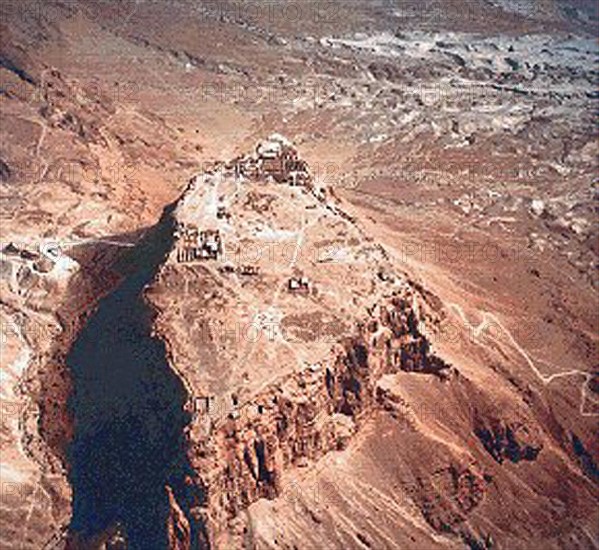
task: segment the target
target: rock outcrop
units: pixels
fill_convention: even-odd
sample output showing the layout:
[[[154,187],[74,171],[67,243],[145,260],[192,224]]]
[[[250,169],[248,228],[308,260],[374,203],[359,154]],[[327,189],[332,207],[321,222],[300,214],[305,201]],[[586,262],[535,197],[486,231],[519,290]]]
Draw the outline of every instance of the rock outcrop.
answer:
[[[170,513],[168,520],[167,533],[169,549],[174,550],[185,550],[191,548],[191,535],[189,522],[176,500],[171,488],[167,486],[167,492],[169,501]]]
[[[542,450],[542,446],[529,431],[526,426],[520,423],[503,423],[497,419],[486,422],[479,419],[476,422],[475,433],[491,456],[500,464],[506,459],[518,464],[521,460],[534,461]]]

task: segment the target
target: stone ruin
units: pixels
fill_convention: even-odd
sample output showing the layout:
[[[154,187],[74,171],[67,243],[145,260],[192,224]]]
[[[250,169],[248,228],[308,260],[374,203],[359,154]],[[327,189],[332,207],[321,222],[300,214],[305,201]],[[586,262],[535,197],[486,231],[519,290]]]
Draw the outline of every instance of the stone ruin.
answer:
[[[196,226],[191,224],[185,225],[181,224],[177,229],[175,235],[178,241],[177,252],[177,261],[181,263],[191,262],[199,260],[217,260],[223,252],[222,239],[218,230],[206,230],[202,231]]]
[[[289,140],[280,134],[273,134],[265,140],[258,143],[254,155],[248,155],[239,157],[233,161],[236,177],[242,177],[252,180],[265,179],[287,185],[311,187],[312,179],[306,161],[301,159],[297,150]]]

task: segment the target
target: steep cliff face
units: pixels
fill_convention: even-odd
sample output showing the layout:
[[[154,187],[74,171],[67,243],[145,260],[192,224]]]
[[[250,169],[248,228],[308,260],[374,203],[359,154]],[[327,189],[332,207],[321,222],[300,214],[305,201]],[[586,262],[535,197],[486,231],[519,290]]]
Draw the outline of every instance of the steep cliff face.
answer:
[[[282,494],[284,473],[293,468],[313,464],[329,452],[345,449],[366,418],[372,415],[378,406],[376,384],[383,375],[403,370],[426,372],[433,361],[438,367],[432,372],[449,375],[450,367],[437,357],[420,351],[428,348],[428,341],[411,324],[416,317],[407,300],[397,295],[386,304],[377,306],[369,317],[357,325],[355,335],[334,346],[329,363],[307,366],[301,371],[277,381],[248,401],[233,407],[225,418],[217,418],[213,424],[209,410],[200,420],[209,424],[207,437],[198,441],[192,439],[191,453],[195,470],[199,473],[198,481],[206,492],[206,506],[202,511],[213,540],[217,540],[236,516],[259,498],[273,499]],[[462,488],[464,477],[454,472],[457,487]],[[412,354],[413,344],[419,351]]]
[[[202,525],[202,544],[224,547],[230,544],[250,544],[252,529],[245,512],[261,499],[275,501],[286,495],[293,472],[309,469],[331,453],[347,450],[372,418],[384,411],[393,411],[393,396],[379,386],[384,377],[402,373],[433,378],[443,385],[452,379],[452,367],[433,352],[429,334],[438,330],[444,314],[437,298],[397,273],[386,252],[363,235],[355,220],[308,189],[295,189],[282,185],[245,183],[246,191],[234,179],[235,168],[221,166],[216,178],[214,171],[191,183],[174,214],[179,227],[189,227],[197,219],[199,240],[207,227],[234,255],[194,261],[198,252],[180,253],[178,242],[147,293],[149,299],[159,313],[155,328],[167,344],[169,359],[188,387],[194,418],[188,430],[188,454],[194,473],[187,481],[203,498],[190,506],[190,516]],[[431,530],[466,535],[456,527],[483,499],[485,484],[476,463],[458,458],[438,474],[443,481],[440,488],[422,478],[415,501]],[[274,223],[290,205],[283,195],[290,193],[304,210],[299,212],[299,233],[271,225],[270,236],[295,239],[292,253],[279,260],[272,249],[249,266],[239,256],[255,237],[257,227]],[[174,547],[192,547],[179,506],[171,493],[170,539]],[[231,328],[249,317],[258,333],[268,327],[268,338],[242,338]],[[259,211],[248,211],[243,195],[255,196],[257,192],[269,199]],[[276,289],[269,306],[261,311],[266,285]],[[356,277],[355,265],[365,261],[365,276]],[[319,250],[322,243],[334,243],[333,254]],[[326,312],[320,310],[331,293],[335,299]],[[226,209],[228,214],[221,223],[215,214]],[[288,281],[298,280],[299,295]],[[193,368],[194,361],[202,356],[206,361]],[[223,370],[217,379],[209,374],[218,372],[220,363]],[[300,290],[304,280],[309,288],[308,292]],[[347,303],[340,299],[340,292],[348,296]],[[195,303],[202,309],[192,315]],[[226,337],[220,341],[219,327]],[[327,338],[322,338],[324,322]]]
[[[168,547],[174,550],[183,550],[191,548],[191,530],[188,520],[178,504],[171,488],[167,486],[167,491],[169,502],[170,513],[168,519],[167,527]]]
[[[185,382],[193,419],[187,430],[189,460],[193,470],[185,481],[190,490],[203,496],[190,503],[188,519],[200,526],[189,542],[177,502],[171,499],[170,537],[174,547],[293,547],[300,544],[360,547],[405,547],[412,544],[443,548],[467,545],[473,548],[492,548],[498,540],[513,545],[526,530],[526,523],[500,505],[504,493],[525,500],[543,524],[555,516],[562,501],[573,507],[580,521],[544,534],[545,539],[558,548],[569,534],[587,541],[588,505],[596,492],[575,467],[581,460],[559,430],[559,422],[544,403],[543,387],[503,377],[497,365],[514,359],[497,344],[477,348],[467,331],[455,331],[455,318],[436,295],[403,273],[394,254],[379,245],[337,201],[313,189],[241,177],[234,161],[193,179],[173,214],[180,234],[170,255],[146,293],[158,313],[155,329],[167,346],[169,361]],[[370,518],[387,499],[398,499],[398,509],[384,529]],[[568,496],[575,487],[582,497],[574,502],[567,496],[555,498],[554,476],[568,478]],[[543,501],[549,497],[554,504],[544,510]]]

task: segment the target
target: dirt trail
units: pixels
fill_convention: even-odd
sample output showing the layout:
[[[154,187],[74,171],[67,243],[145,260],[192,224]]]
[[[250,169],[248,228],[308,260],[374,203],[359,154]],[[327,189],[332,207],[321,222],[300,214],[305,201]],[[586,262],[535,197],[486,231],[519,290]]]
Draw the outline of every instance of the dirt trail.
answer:
[[[480,335],[483,331],[488,331],[488,335],[496,341],[488,329],[490,325],[488,321],[494,324],[501,329],[508,339],[510,343],[524,359],[537,378],[542,382],[544,386],[547,386],[553,381],[561,378],[573,376],[582,376],[585,380],[581,387],[581,400],[579,409],[581,416],[594,417],[599,416],[599,413],[585,412],[585,404],[587,400],[597,404],[599,401],[594,400],[588,393],[588,386],[593,377],[592,373],[578,369],[561,372],[546,376],[538,368],[528,353],[516,340],[512,334],[497,317],[495,314],[487,311],[478,311],[482,316],[482,322],[478,325],[472,324],[468,319],[462,307],[458,304],[450,302],[449,306],[456,311],[467,329],[478,339]]]

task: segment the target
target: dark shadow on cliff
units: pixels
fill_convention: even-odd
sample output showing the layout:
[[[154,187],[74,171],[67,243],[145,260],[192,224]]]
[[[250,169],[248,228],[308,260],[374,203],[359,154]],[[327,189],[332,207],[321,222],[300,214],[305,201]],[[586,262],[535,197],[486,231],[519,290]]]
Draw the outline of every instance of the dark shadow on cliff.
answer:
[[[183,431],[191,419],[184,409],[187,397],[184,385],[167,363],[164,342],[150,336],[153,312],[143,298],[143,289],[151,281],[172,245],[173,223],[171,215],[174,205],[169,205],[156,226],[148,230],[139,243],[114,259],[110,272],[116,275],[116,288],[102,299],[81,330],[66,359],[71,374],[73,387],[69,408],[74,419],[74,437],[68,448],[69,479],[73,489],[73,513],[70,528],[70,547],[89,547],[98,535],[117,524],[124,528],[129,548],[144,550],[167,548],[167,523],[169,508],[165,485],[171,486],[183,510],[189,519],[189,509],[199,503],[203,496],[186,485],[185,478],[193,474],[185,453],[187,442]],[[198,540],[198,525],[193,525],[192,540]]]

